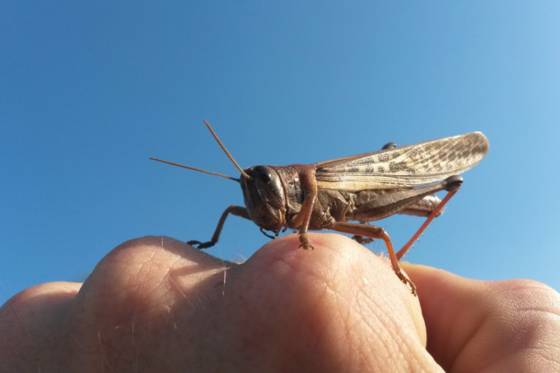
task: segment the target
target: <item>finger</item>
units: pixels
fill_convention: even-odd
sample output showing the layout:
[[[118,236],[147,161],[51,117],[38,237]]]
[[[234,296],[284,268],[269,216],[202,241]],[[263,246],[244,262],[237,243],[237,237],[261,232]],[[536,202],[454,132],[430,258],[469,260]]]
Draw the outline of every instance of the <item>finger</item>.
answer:
[[[382,371],[409,370],[413,367],[431,371],[437,367],[425,349],[425,331],[417,298],[412,296],[409,289],[396,277],[387,260],[376,256],[362,246],[343,236],[331,234],[310,234],[309,239],[316,250],[301,250],[296,235],[272,241],[241,266],[233,271],[226,291],[235,299],[242,299],[241,304],[233,302],[231,308],[243,307],[251,317],[250,324],[244,315],[229,314],[231,322],[229,328],[244,324],[245,331],[236,330],[232,335],[265,336],[275,343],[255,339],[251,355],[263,371],[271,368],[265,364],[271,361],[281,363],[285,370],[318,371]]]
[[[71,366],[68,371],[95,372],[108,369],[122,372],[131,371],[140,366],[150,366],[156,371],[168,371],[173,367],[177,367],[192,358],[192,339],[197,327],[198,312],[207,315],[212,312],[206,308],[207,298],[216,291],[216,285],[221,283],[224,268],[234,265],[212,257],[179,241],[165,237],[146,237],[126,242],[115,249],[100,262],[84,284],[73,306],[70,331],[72,337],[68,347]]]
[[[438,363],[447,370],[458,371],[480,371],[491,368],[497,371],[556,371],[559,366],[560,347],[558,341],[560,333],[560,297],[557,292],[543,284],[527,280],[516,280],[492,282],[471,280],[440,270],[428,267],[415,265],[403,265],[417,286],[428,333],[428,349]]]
[[[71,304],[81,285],[80,283],[62,282],[53,282],[32,287],[17,294],[4,304],[0,309],[0,359],[2,367],[14,367],[9,371],[28,371],[24,369],[17,369],[16,367],[22,368],[22,362],[29,362],[35,365],[35,368],[48,371],[54,361],[60,361],[64,355],[64,348],[56,342],[63,339],[64,330],[62,326]]]

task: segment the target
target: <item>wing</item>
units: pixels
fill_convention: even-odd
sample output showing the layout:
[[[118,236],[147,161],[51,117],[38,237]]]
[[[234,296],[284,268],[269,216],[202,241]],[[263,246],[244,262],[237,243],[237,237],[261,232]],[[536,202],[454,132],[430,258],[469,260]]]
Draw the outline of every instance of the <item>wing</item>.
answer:
[[[440,181],[450,176],[460,174],[475,166],[485,155],[488,150],[488,140],[480,131],[435,140],[413,145],[327,161],[316,164],[316,176],[319,188],[351,191],[381,189],[405,188]]]

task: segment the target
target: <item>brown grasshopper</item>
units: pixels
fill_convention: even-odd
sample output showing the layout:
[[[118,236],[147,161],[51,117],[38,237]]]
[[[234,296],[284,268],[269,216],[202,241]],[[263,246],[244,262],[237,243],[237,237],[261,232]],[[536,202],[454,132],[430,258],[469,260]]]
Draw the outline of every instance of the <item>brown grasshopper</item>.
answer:
[[[225,221],[229,213],[254,221],[264,234],[272,239],[287,228],[297,229],[301,248],[313,249],[307,235],[308,230],[328,229],[353,234],[353,238],[362,243],[369,242],[373,239],[382,239],[386,245],[393,270],[402,282],[409,285],[415,295],[415,286],[402,272],[398,262],[423,232],[434,218],[441,214],[445,205],[458,192],[463,180],[459,175],[476,165],[487,153],[488,141],[480,131],[397,148],[393,143],[386,144],[381,150],[312,164],[296,164],[285,166],[260,165],[245,169],[240,166],[226,148],[210,124],[204,121],[214,138],[241,175],[237,178],[151,157],[156,161],[236,181],[241,185],[246,207],[231,205],[222,214],[211,239],[207,242],[187,241],[195,248],[206,249],[217,243]],[[406,214],[426,217],[424,223],[397,253],[388,234],[383,228],[366,223],[382,219],[395,214]],[[441,200],[433,194],[444,190],[448,192]]]

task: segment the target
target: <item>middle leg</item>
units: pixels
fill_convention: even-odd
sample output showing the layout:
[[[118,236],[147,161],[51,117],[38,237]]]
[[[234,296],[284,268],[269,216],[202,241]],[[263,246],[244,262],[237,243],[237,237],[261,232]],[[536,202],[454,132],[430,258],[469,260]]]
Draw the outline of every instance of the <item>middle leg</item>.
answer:
[[[393,247],[390,237],[386,231],[383,228],[376,226],[364,224],[358,224],[342,222],[337,222],[328,228],[338,231],[371,238],[376,239],[382,239],[385,243],[393,270],[397,276],[404,284],[409,286],[413,294],[416,295],[416,288],[412,281],[404,274],[400,267],[398,259]]]
[[[373,238],[359,235],[353,235],[351,238],[357,242],[361,244],[368,244],[374,241],[374,239]],[[361,221],[358,223],[362,224],[367,225],[367,222],[365,221]]]

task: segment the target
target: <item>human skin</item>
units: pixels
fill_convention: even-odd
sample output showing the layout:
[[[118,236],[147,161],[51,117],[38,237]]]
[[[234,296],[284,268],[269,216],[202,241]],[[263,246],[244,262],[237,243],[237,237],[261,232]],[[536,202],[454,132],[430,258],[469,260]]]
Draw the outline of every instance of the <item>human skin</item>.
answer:
[[[470,280],[433,268],[408,264],[402,266],[417,286],[418,298],[395,276],[388,262],[350,239],[335,234],[309,234],[315,250],[299,250],[297,237],[293,235],[271,241],[242,264],[226,263],[178,241],[164,237],[147,237],[126,242],[116,248],[101,261],[84,283],[57,282],[35,286],[16,295],[0,309],[0,372],[384,372],[415,371],[486,372],[560,372],[560,294],[543,284],[525,279],[495,282]]]

